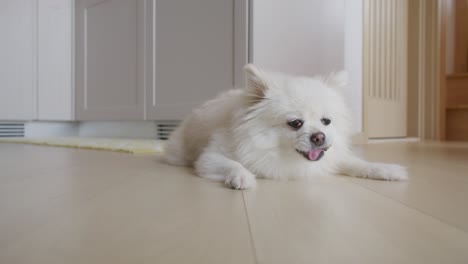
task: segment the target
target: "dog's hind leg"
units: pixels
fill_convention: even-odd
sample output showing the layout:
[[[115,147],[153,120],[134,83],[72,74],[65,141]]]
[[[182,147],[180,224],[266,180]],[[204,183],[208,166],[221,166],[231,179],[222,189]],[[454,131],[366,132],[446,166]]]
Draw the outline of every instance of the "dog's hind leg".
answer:
[[[231,188],[236,189],[245,189],[252,188],[256,186],[255,176],[243,166],[239,163],[227,157],[221,153],[207,148],[201,155],[196,162],[195,167],[197,174],[201,177],[208,178],[213,180],[224,181],[225,184]]]
[[[375,163],[366,161],[353,156],[349,155],[340,162],[338,166],[338,170],[339,174],[341,174],[354,177],[365,178],[380,180],[387,180],[400,181],[408,179],[406,168],[399,165],[393,164]]]

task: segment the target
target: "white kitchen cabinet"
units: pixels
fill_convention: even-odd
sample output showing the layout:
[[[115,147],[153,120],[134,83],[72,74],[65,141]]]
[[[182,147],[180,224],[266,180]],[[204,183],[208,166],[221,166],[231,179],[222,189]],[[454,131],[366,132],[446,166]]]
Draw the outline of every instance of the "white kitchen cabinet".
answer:
[[[73,120],[72,64],[72,18],[73,0],[1,0],[0,5],[0,33],[2,37],[0,43],[0,120]]]
[[[61,120],[65,121],[112,120],[180,120],[195,107],[210,98],[243,82],[242,66],[247,62],[247,0],[3,0],[0,4],[0,33],[2,37],[0,52],[0,120]]]
[[[181,119],[193,108],[222,91],[233,88],[234,84],[236,56],[243,56],[234,53],[235,25],[234,15],[235,0],[135,0],[131,1],[127,0],[78,0],[76,15],[76,76],[77,116],[79,120],[162,120]],[[247,62],[246,52],[240,67]],[[247,27],[242,33],[247,34]]]
[[[144,120],[145,74],[145,36],[144,32],[145,26],[145,5],[150,1],[138,0],[77,0],[76,9],[76,112],[78,120]]]
[[[0,43],[0,120],[31,120],[35,118],[36,100],[35,102],[36,84],[36,29],[35,25],[36,13],[36,0],[4,0],[0,2],[0,34],[1,38]]]
[[[235,18],[234,8],[237,1],[231,0],[156,0],[153,9],[154,16],[152,20],[153,52],[151,62],[153,81],[148,87],[146,104],[147,104],[147,119],[180,119],[190,112],[192,108],[223,91],[234,88],[235,68],[235,58],[243,55],[234,53],[235,33],[234,28]],[[243,64],[247,62],[246,55]],[[243,14],[236,14],[241,18]]]

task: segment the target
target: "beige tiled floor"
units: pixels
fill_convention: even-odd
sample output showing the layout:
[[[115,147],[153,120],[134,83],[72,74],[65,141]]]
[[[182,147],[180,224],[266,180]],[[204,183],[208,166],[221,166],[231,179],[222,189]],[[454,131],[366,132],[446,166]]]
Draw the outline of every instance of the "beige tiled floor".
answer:
[[[341,176],[316,179],[305,182],[279,182],[260,180],[256,190],[242,192],[226,189],[221,185],[194,176],[190,169],[165,165],[157,161],[158,157],[140,156],[109,152],[10,144],[0,144],[0,263],[192,263],[468,263],[468,146],[459,144],[417,143],[368,144],[357,150],[371,160],[401,163],[409,167],[411,179],[407,182],[387,182],[355,179]]]

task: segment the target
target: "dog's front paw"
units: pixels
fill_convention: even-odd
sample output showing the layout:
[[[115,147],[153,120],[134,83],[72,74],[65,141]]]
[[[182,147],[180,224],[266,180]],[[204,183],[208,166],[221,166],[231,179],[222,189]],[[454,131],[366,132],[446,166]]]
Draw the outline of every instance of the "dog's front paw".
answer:
[[[227,175],[225,179],[225,184],[229,187],[233,189],[241,190],[246,189],[253,188],[257,185],[256,184],[255,176],[251,173],[245,169],[241,169],[243,170],[236,170]]]
[[[372,164],[372,167],[368,172],[367,178],[375,179],[379,180],[400,181],[404,181],[408,179],[408,174],[406,168],[399,165],[391,164],[386,164],[378,163],[376,164]]]

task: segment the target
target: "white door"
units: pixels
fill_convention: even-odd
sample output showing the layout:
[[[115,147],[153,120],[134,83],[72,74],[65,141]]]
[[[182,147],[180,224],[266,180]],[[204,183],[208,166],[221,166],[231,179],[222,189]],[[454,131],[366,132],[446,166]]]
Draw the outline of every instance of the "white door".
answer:
[[[365,0],[364,5],[364,82],[366,94],[366,110],[367,133],[369,138],[390,138],[407,136],[407,20],[408,0]]]
[[[77,0],[76,11],[76,110],[77,120],[144,120],[144,75],[146,54],[144,42],[145,38],[144,11],[148,1],[142,0]]]
[[[0,3],[0,34],[1,38],[0,43],[0,120],[31,120],[35,118],[35,112],[36,106],[35,102],[36,78],[36,23],[35,0],[2,0]]]
[[[151,66],[154,78],[147,92],[147,119],[177,120],[182,118],[189,113],[194,107],[215,96],[220,92],[233,88],[235,71],[234,66],[234,9],[236,0],[156,0],[152,15],[153,55],[146,58],[152,62]]]

